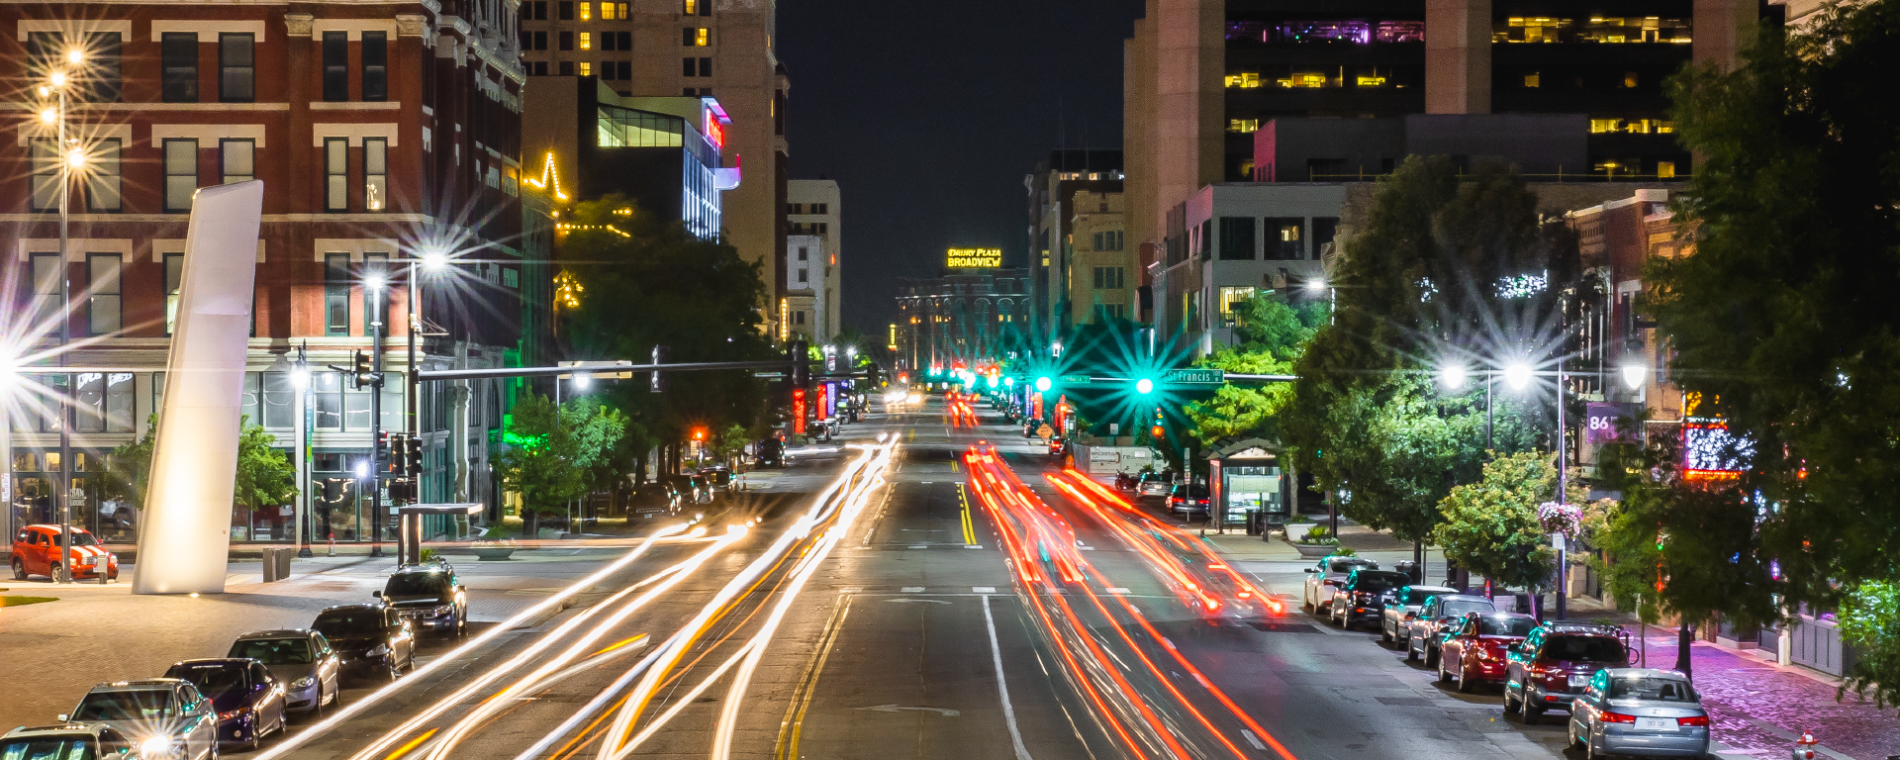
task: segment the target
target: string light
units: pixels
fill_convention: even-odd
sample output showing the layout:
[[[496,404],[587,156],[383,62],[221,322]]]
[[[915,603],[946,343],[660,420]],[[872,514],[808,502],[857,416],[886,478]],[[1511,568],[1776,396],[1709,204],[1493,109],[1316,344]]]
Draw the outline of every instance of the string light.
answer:
[[[554,154],[550,150],[545,157],[543,173],[540,179],[523,179],[522,182],[540,190],[548,190],[551,186],[554,197],[559,200],[567,200],[568,196],[561,189],[555,164]]]

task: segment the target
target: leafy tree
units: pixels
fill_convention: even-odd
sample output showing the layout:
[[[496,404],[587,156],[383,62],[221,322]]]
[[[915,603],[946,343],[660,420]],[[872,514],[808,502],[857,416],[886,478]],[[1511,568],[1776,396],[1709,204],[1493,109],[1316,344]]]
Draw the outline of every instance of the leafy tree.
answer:
[[[1197,365],[1242,374],[1292,374],[1294,362],[1325,320],[1329,309],[1325,303],[1289,304],[1282,299],[1263,294],[1251,298],[1238,311],[1235,329],[1238,345],[1203,358]],[[1203,446],[1211,446],[1218,440],[1253,435],[1272,440],[1279,440],[1278,413],[1292,397],[1291,387],[1283,382],[1261,385],[1225,385],[1215,391],[1212,398],[1191,403],[1184,410],[1194,424],[1195,436]]]
[[[1483,465],[1483,478],[1477,483],[1454,487],[1439,506],[1446,519],[1432,531],[1433,542],[1443,547],[1447,559],[1461,567],[1473,570],[1509,587],[1531,589],[1547,583],[1554,568],[1555,552],[1544,543],[1544,531],[1537,514],[1538,503],[1549,500],[1557,475],[1547,454],[1532,451],[1505,455]]]
[[[150,471],[155,445],[158,415],[153,414],[148,417],[145,435],[114,448],[107,458],[107,469],[101,482],[101,498],[108,500],[118,500],[136,504],[143,504],[145,490],[149,483]]]
[[[587,494],[595,481],[589,470],[604,462],[625,432],[625,416],[593,399],[585,398],[557,406],[547,397],[529,392],[519,399],[511,413],[508,433],[527,443],[505,449],[497,458],[503,487],[520,495],[526,535],[537,535],[539,515],[564,512],[568,503]]]
[[[1705,490],[1657,486],[1654,508],[1631,499],[1631,510],[1649,509],[1661,516],[1687,505],[1699,522],[1669,531],[1664,552],[1715,559],[1708,571],[1727,571],[1715,608],[1738,621],[1772,608],[1776,595],[1788,605],[1832,609],[1853,589],[1900,579],[1892,550],[1900,535],[1900,449],[1893,444],[1900,420],[1900,313],[1892,307],[1894,286],[1900,282],[1900,232],[1894,199],[1900,196],[1900,103],[1889,96],[1892,62],[1900,53],[1900,1],[1830,5],[1805,32],[1767,28],[1732,72],[1706,67],[1687,70],[1667,83],[1680,140],[1699,155],[1693,183],[1677,203],[1678,218],[1697,230],[1693,255],[1652,261],[1645,275],[1652,311],[1672,350],[1672,373],[1684,389],[1708,401],[1701,415],[1721,415],[1737,438],[1752,442],[1748,470],[1730,487]],[[1891,636],[1870,638],[1866,679],[1900,686],[1900,652]],[[1671,561],[1664,602],[1677,605],[1696,604],[1679,580],[1682,563]],[[1779,563],[1779,581],[1760,571],[1771,560]],[[1634,543],[1647,523],[1636,522],[1624,543]]]
[[[234,501],[252,509],[286,504],[298,494],[295,463],[275,448],[276,439],[261,426],[249,423],[248,415],[241,418],[239,447],[235,475]],[[101,486],[101,498],[142,505],[149,480],[158,422],[156,414],[148,418],[146,433],[138,439],[116,447],[107,458],[107,468]]]
[[[1845,641],[1855,647],[1858,654],[1854,668],[1840,688],[1837,697],[1851,690],[1863,696],[1871,692],[1878,706],[1883,708],[1900,702],[1900,686],[1895,686],[1889,675],[1900,671],[1900,620],[1900,584],[1883,581],[1865,581],[1845,594],[1838,618],[1840,631]]]

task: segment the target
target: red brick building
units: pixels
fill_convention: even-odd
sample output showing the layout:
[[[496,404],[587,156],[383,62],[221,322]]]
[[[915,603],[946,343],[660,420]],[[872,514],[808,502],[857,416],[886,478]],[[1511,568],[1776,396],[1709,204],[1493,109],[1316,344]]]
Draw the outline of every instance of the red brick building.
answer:
[[[297,505],[306,508],[311,539],[367,540],[370,522],[353,471],[372,446],[367,390],[357,392],[325,365],[348,365],[352,351],[370,349],[366,280],[389,280],[383,430],[406,427],[410,261],[440,254],[453,263],[422,278],[422,368],[479,367],[543,359],[550,283],[547,207],[522,180],[519,145],[523,75],[516,48],[516,3],[496,0],[427,0],[370,5],[351,2],[216,4],[177,2],[8,4],[0,8],[1,64],[16,139],[0,143],[0,170],[14,189],[1,194],[8,338],[50,349],[61,338],[56,315],[69,301],[70,365],[112,370],[74,377],[72,477],[89,501],[74,507],[75,523],[114,539],[130,539],[136,506],[102,502],[96,496],[103,453],[143,433],[162,391],[170,303],[175,297],[193,189],[254,178],[265,183],[246,409],[300,462],[305,504],[233,512],[233,540],[289,540]],[[426,441],[424,500],[496,500],[488,468],[490,432],[499,426],[508,388],[486,381],[424,385],[414,409]],[[59,376],[36,375],[13,395],[6,518],[36,522],[51,518],[50,473],[58,472]],[[70,243],[59,265],[57,120],[41,117],[58,99],[39,90],[57,71],[70,75],[67,134],[87,159],[70,186]],[[303,392],[289,369],[301,347],[313,372]]]

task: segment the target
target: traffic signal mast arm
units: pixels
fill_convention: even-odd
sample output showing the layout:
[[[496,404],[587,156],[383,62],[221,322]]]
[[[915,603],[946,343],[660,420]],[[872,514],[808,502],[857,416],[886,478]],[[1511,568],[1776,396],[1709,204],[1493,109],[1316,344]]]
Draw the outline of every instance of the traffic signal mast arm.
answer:
[[[716,362],[691,362],[656,364],[627,364],[603,365],[596,368],[584,366],[530,367],[444,370],[422,370],[417,373],[421,381],[555,376],[560,375],[605,375],[660,370],[667,372],[686,371],[772,369],[784,371],[788,366],[789,361],[778,359],[759,361]]]

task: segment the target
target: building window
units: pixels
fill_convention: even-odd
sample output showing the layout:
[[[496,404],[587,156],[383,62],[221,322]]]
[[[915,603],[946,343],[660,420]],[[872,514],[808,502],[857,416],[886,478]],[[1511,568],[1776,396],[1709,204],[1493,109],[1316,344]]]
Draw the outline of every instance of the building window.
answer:
[[[1265,220],[1269,235],[1268,248],[1266,258],[1270,260],[1300,260],[1306,258],[1304,244],[1302,218],[1269,218]]]
[[[693,77],[697,76],[697,71],[696,58],[682,58],[682,75],[685,77]],[[691,96],[690,88],[684,95]]]
[[[162,93],[162,102],[196,102],[198,98],[198,58],[199,50],[197,34],[193,32],[164,32],[161,39]]]
[[[220,101],[225,102],[253,102],[255,98],[255,53],[254,35],[247,33],[221,33],[219,39],[220,63]]]
[[[84,175],[88,209],[97,212],[116,212],[122,210],[121,142],[117,139],[101,139],[90,149]]]
[[[324,306],[325,332],[331,336],[348,336],[350,327],[350,309],[351,281],[350,258],[348,253],[330,253],[325,255]]]
[[[797,261],[808,261],[808,248],[804,247],[800,247],[798,250]]]
[[[1220,316],[1225,324],[1232,325],[1235,321],[1234,313],[1235,307],[1248,301],[1254,296],[1255,288],[1251,287],[1220,287],[1219,292],[1219,298]]]
[[[588,32],[581,32],[579,35],[579,50],[586,51],[592,49],[592,35]]]
[[[365,31],[362,36],[362,98],[366,101],[386,101],[388,97],[388,54],[387,33],[382,31]]]
[[[712,77],[712,65],[713,59],[710,57],[701,57],[697,59],[698,76],[703,77]]]
[[[1523,77],[1523,86],[1526,88],[1540,88],[1541,77],[1539,72],[1528,72]]]
[[[122,324],[122,310],[120,278],[122,259],[118,253],[93,253],[87,255],[88,289],[87,317],[89,334],[95,336],[109,335],[119,332]]]
[[[570,21],[574,20],[574,3],[570,0],[561,0],[558,4],[558,12],[559,20],[564,21]]]
[[[1219,236],[1218,258],[1222,260],[1251,260],[1255,258],[1255,220],[1250,217],[1221,217],[1219,221]]]
[[[165,332],[166,336],[173,335],[180,298],[184,253],[167,253],[163,256],[165,304]]]
[[[1668,161],[1659,161],[1657,164],[1657,177],[1661,179],[1674,178],[1676,175],[1676,166],[1674,162]]]
[[[600,5],[600,16],[601,20],[614,20],[619,17],[616,10],[616,3],[608,2],[602,2]]]
[[[573,61],[559,61],[557,71],[559,76],[574,76]],[[564,35],[568,33],[561,33]]]
[[[322,83],[323,100],[329,102],[349,101],[348,50],[347,33],[342,31],[323,32],[321,40],[323,74]]]
[[[61,184],[60,163],[55,140],[43,140],[33,140],[30,145],[30,208],[35,211],[45,211],[57,209]]]
[[[251,139],[226,139],[220,141],[221,183],[228,184],[255,179],[254,160],[255,141]]]
[[[562,51],[572,51],[574,42],[574,33],[570,31],[560,31],[558,34],[558,49]],[[572,75],[564,73],[563,75]]]
[[[1336,237],[1339,221],[1338,217],[1313,217],[1312,222],[1313,256],[1316,260],[1329,253],[1328,248],[1334,244]]]
[[[196,139],[165,139],[162,146],[165,176],[164,209],[168,212],[188,212],[191,207],[193,195],[198,187],[198,144]]]
[[[1094,279],[1094,288],[1099,290],[1106,289],[1121,289],[1125,287],[1125,269],[1121,267],[1094,267],[1093,271]]]
[[[683,0],[683,15],[692,16],[708,16],[712,15],[712,0]]]
[[[592,69],[591,62],[583,61],[577,63],[579,76],[589,76],[593,74]],[[582,34],[584,44],[587,34]]]
[[[544,51],[548,49],[547,32],[543,31],[535,31],[533,34],[533,46],[529,49]]]
[[[348,211],[347,187],[348,181],[347,161],[348,155],[348,144],[346,138],[325,138],[324,143],[324,167],[326,179],[325,209],[329,211]]]
[[[62,311],[61,297],[65,274],[61,265],[60,254],[54,253],[33,253],[30,258],[31,270],[31,313],[34,326],[56,325]]]
[[[592,20],[592,2],[581,2],[579,5],[579,21],[588,21]]]
[[[1624,74],[1623,86],[1626,88],[1635,88],[1639,86],[1639,77],[1637,72],[1629,71]]]
[[[365,209],[369,211],[380,211],[386,207],[388,195],[387,178],[387,138],[365,138],[363,142],[364,157],[365,195]]]
[[[682,42],[684,46],[693,47],[705,47],[710,45],[710,28],[704,27],[687,27],[682,29]]]

